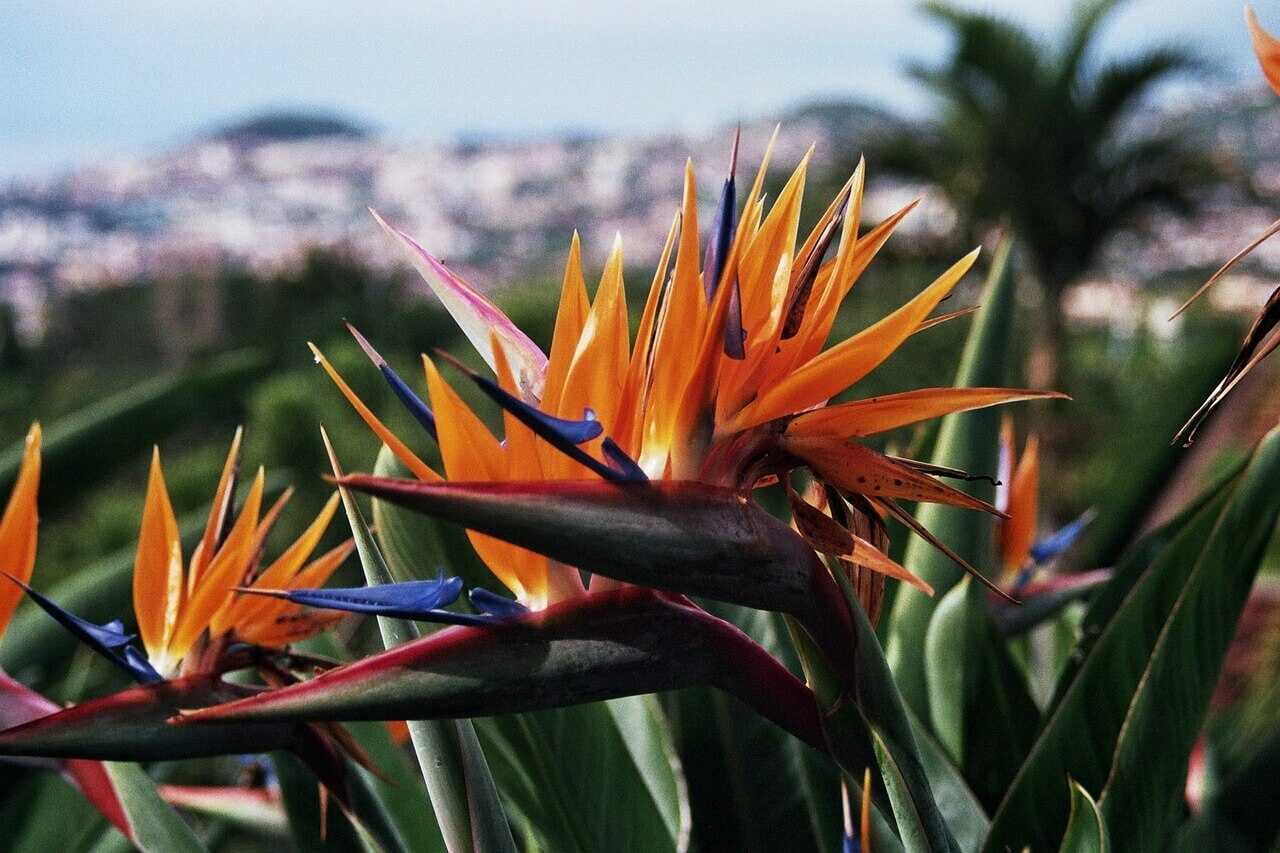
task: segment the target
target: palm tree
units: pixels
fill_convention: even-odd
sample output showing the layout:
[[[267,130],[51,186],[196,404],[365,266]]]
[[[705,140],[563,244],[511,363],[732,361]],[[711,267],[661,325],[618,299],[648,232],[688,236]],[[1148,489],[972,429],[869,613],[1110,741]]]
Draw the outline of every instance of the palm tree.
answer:
[[[1173,45],[1160,46],[1127,58],[1098,63],[1091,49],[1103,20],[1119,3],[1115,0],[1084,0],[1076,5],[1058,43],[1044,43],[1012,22],[934,2],[924,10],[951,30],[956,43],[949,61],[940,67],[913,67],[910,72],[942,100],[938,120],[873,153],[881,168],[924,179],[940,187],[976,234],[1001,222],[1011,227],[1046,297],[1040,350],[1033,358],[1033,382],[1060,388],[1059,360],[1064,336],[1060,299],[1064,289],[1092,267],[1106,241],[1118,231],[1140,225],[1143,217],[1156,210],[1189,213],[1195,188],[1213,176],[1207,160],[1186,149],[1175,133],[1162,129],[1140,133],[1129,120],[1153,86],[1173,76],[1205,68],[1195,54]]]

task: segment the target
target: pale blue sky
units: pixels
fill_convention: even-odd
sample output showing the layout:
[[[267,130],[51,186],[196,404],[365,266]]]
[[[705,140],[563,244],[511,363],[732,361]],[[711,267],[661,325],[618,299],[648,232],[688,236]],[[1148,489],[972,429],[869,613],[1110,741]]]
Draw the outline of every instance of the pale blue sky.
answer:
[[[813,0],[803,3],[655,0],[628,4],[566,0],[454,4],[376,0],[360,3],[323,0],[224,0],[218,3],[150,0],[1,0],[0,13],[0,177],[47,171],[102,154],[146,149],[181,142],[193,133],[267,107],[306,106],[336,109],[397,137],[447,138],[463,133],[539,134],[569,128],[598,131],[638,131],[709,126],[740,116],[767,115],[807,99],[830,95],[853,96],[906,111],[921,110],[921,96],[901,72],[906,60],[940,58],[947,47],[944,35],[909,3],[890,0]],[[1124,53],[1155,37],[1195,43],[1234,80],[1256,73],[1237,0],[1132,0],[1108,26],[1105,50]],[[1046,30],[1066,14],[1068,2],[964,2],[1005,12]],[[1259,16],[1280,30],[1280,2],[1258,0]]]

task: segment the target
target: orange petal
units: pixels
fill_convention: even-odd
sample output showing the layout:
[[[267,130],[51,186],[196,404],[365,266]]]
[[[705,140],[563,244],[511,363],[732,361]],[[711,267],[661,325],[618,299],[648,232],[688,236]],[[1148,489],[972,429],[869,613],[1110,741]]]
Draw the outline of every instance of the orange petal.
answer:
[[[873,498],[885,498],[945,504],[999,514],[991,505],[859,444],[825,437],[808,437],[784,435],[780,442],[782,448],[803,460],[818,477],[840,489]]]
[[[262,596],[241,596],[236,603],[260,603],[260,608],[253,611],[252,618],[235,624],[237,636],[248,642],[270,644],[266,638],[277,636],[277,620],[300,613],[303,608],[284,599],[269,598]],[[310,563],[286,582],[284,588],[297,589],[322,587],[354,550],[354,540],[348,540]],[[253,587],[269,588],[260,580]]]
[[[566,418],[581,418],[585,407],[592,407],[607,431],[612,430],[617,409],[626,377],[630,353],[628,318],[623,278],[623,260],[621,239],[618,235],[608,259],[590,311],[573,355],[557,414]]]
[[[339,612],[307,610],[299,609],[276,616],[271,624],[254,631],[252,642],[259,645],[269,647],[281,647],[296,643],[326,631],[350,616],[350,614]]]
[[[707,309],[705,293],[699,275],[700,256],[697,229],[696,179],[690,162],[686,164],[679,243],[673,277],[661,311],[654,344],[650,398],[646,411],[644,430],[644,448],[639,462],[647,472],[661,472],[669,457],[681,393],[702,333]]]
[[[504,445],[507,467],[504,477],[511,480],[543,480],[542,465],[540,459],[540,441],[534,433],[508,410],[503,409]],[[495,339],[494,350],[495,373],[500,388],[517,397],[519,393],[514,376],[504,354]]]
[[[252,582],[251,586],[265,588],[286,588],[309,558],[328,528],[339,504],[339,494],[334,491],[320,512],[303,534]],[[216,635],[233,626],[239,634],[246,625],[250,624],[263,603],[268,600],[261,597],[242,596],[233,600],[232,606],[222,608],[211,623],[211,632]]]
[[[154,447],[133,572],[133,603],[140,637],[149,657],[158,670],[165,671],[169,663],[165,652],[175,627],[184,594],[183,558],[176,520],[166,488],[158,449]]]
[[[508,467],[506,451],[483,423],[441,376],[430,359],[424,355],[423,360],[432,407],[436,414],[438,439],[446,473],[452,481],[505,481]],[[544,594],[545,574],[532,579],[520,573],[530,562],[523,550],[494,538],[468,530],[467,535],[477,553],[494,574],[518,596],[532,600]]]
[[[811,147],[787,182],[760,228],[743,251],[738,268],[738,278],[741,290],[743,327],[753,336],[768,337],[772,331],[767,326],[770,315],[774,313],[773,286],[780,257],[794,257],[801,208],[808,165],[813,151]],[[781,305],[776,311],[780,315]]]
[[[860,238],[855,235],[864,184],[861,180],[854,184],[849,214],[845,218],[845,226],[836,260],[820,272],[811,306],[801,323],[801,331],[793,338],[795,359],[790,365],[802,363],[817,354],[825,345],[842,302],[896,229],[917,204],[919,200],[911,201]]]
[[[245,566],[252,553],[265,484],[265,472],[260,467],[236,521],[205,573],[184,605],[169,650],[170,655],[176,660],[182,658],[205,629],[209,627],[214,616],[230,597],[234,588],[243,579]]]
[[[432,407],[436,415],[438,440],[446,474],[451,481],[504,480],[507,467],[506,452],[482,421],[443,378],[429,357],[423,354],[422,358]]]
[[[1263,29],[1251,7],[1246,7],[1245,15],[1256,55],[1262,71],[1273,91],[1280,95],[1280,42]]]
[[[914,573],[890,558],[868,541],[853,534],[854,547],[851,553],[843,559],[904,582],[916,587],[930,597],[934,594],[933,588]]]
[[[22,460],[16,480],[0,522],[0,568],[24,583],[29,581],[33,571],[37,547],[38,527],[37,497],[41,466],[42,429],[37,423],[32,425],[26,436]],[[0,636],[4,632],[23,593],[21,586],[6,581],[0,592]]]
[[[912,300],[880,321],[812,359],[768,390],[734,420],[730,431],[742,430],[786,414],[802,411],[826,400],[856,383],[892,354],[897,348],[951,291],[975,261],[978,253],[976,249],[955,264]]]
[[[380,421],[347,384],[315,345],[308,341],[308,346],[311,350],[317,363],[322,367],[346,399],[374,433],[418,479],[430,482],[438,481],[442,478],[415,454]]]
[[[568,371],[590,309],[590,304],[581,265],[581,249],[579,235],[575,230],[572,238],[564,275],[541,405],[544,411],[555,415],[559,410],[559,402]]]
[[[650,358],[657,311],[665,282],[671,254],[679,232],[680,216],[678,211],[672,223],[654,274],[638,328],[636,339],[631,356],[613,431],[615,439],[627,454],[634,456],[639,454],[645,400],[649,384],[651,363]]]
[[[239,465],[240,450],[244,428],[238,427],[231,443],[211,506],[210,514],[201,540],[192,556],[192,563],[187,578],[187,594],[190,595],[199,579],[212,559],[216,545],[217,536],[224,529],[227,517],[231,510],[235,476]]]
[[[1041,398],[1065,398],[1061,393],[1020,389],[990,388],[926,388],[829,406],[799,415],[787,425],[786,433],[794,435],[852,438],[866,436],[956,412],[968,411],[1010,402]]]
[[[1008,494],[1008,519],[1001,524],[999,533],[1001,557],[1006,572],[1015,572],[1027,563],[1035,537],[1038,519],[1038,481],[1039,473],[1038,440],[1034,434],[1027,439],[1022,456],[1013,473]]]

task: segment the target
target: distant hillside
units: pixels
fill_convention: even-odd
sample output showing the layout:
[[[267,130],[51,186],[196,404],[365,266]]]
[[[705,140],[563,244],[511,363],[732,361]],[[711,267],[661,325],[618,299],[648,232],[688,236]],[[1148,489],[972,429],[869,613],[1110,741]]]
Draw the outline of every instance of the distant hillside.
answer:
[[[225,141],[243,143],[257,143],[279,141],[295,141],[327,137],[363,138],[369,134],[363,125],[342,116],[317,112],[289,111],[274,111],[259,114],[226,126],[213,134],[213,138]]]

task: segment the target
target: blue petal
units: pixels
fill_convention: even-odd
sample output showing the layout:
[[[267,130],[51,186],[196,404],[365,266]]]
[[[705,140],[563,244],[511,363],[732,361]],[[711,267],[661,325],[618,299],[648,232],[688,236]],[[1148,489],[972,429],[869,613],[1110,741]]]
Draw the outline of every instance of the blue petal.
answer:
[[[842,842],[842,853],[861,853],[861,844],[860,839],[850,835],[843,835]]]
[[[122,653],[126,671],[137,681],[144,684],[158,682],[163,680],[162,676],[154,669],[144,654],[131,644],[123,648]]]
[[[430,408],[390,366],[380,354],[356,328],[347,322],[347,328],[365,353],[379,370],[397,397],[414,418],[421,424],[434,440],[438,440],[434,415]]]
[[[469,590],[468,597],[472,605],[478,610],[487,615],[498,617],[518,616],[529,611],[526,607],[518,602],[482,588],[477,587]]]
[[[736,167],[740,130],[735,136],[732,150],[729,174],[723,185],[721,196],[709,239],[703,266],[704,287],[709,305],[721,282],[726,261],[731,247],[736,225]],[[740,360],[745,357],[745,334],[742,326],[741,303],[739,284],[736,275],[730,285],[733,289],[730,298],[724,332],[724,352],[728,357]]]
[[[562,453],[610,482],[619,483],[637,483],[632,471],[622,471],[613,466],[604,464],[579,448],[577,444],[600,435],[604,428],[594,418],[594,412],[586,408],[583,421],[570,421],[550,416],[510,394],[493,381],[470,370],[447,353],[437,351],[440,356],[451,363],[466,375],[488,396],[532,431]]]
[[[162,679],[142,653],[131,645],[136,636],[124,633],[122,621],[117,620],[101,625],[90,622],[64,609],[47,597],[9,575],[9,578],[24,588],[28,597],[65,628],[88,646],[140,683],[154,683]]]
[[[288,600],[306,606],[384,615],[392,615],[390,611],[395,610],[399,614],[429,612],[447,606],[455,601],[461,593],[462,578],[453,577],[446,580],[422,580],[354,588],[297,589],[286,591]]]
[[[649,481],[647,476],[637,463],[621,449],[611,437],[606,437],[602,443],[601,449],[612,468],[628,482],[637,483],[645,483]]]
[[[414,418],[419,422],[433,439],[438,441],[434,414],[426,404],[388,364],[382,364],[379,369],[397,397]]]
[[[1074,520],[1048,536],[1035,543],[1031,548],[1030,555],[1034,564],[1041,564],[1058,556],[1068,550],[1075,542],[1083,531],[1091,522],[1096,515],[1095,510],[1091,508]]]
[[[716,215],[712,225],[703,265],[703,283],[709,304],[718,288],[735,230],[736,204],[736,167],[740,130],[735,136],[732,149],[729,174],[724,183]]]
[[[455,601],[461,593],[462,579],[457,577],[445,578],[442,574],[438,579],[411,581],[365,587],[277,590],[241,588],[240,591],[285,599],[297,604],[311,607],[445,624],[476,625],[489,624],[493,621],[486,616],[454,612],[442,609]]]

